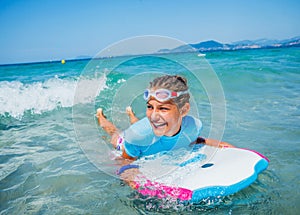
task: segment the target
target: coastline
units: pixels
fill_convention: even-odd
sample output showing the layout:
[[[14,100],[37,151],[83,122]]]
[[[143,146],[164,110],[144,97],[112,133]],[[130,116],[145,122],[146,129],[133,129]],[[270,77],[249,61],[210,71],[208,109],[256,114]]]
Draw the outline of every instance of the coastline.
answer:
[[[273,50],[279,49],[300,48],[300,44],[296,44],[298,45],[279,47],[272,47],[272,46],[256,48],[250,48],[230,49],[207,50],[197,51],[198,50],[190,51],[170,52],[161,53],[157,53],[147,54],[148,55],[152,55],[154,56],[159,55],[176,54],[191,53],[196,52],[194,53],[202,54],[222,52],[246,51],[253,50],[260,50],[275,49]],[[30,62],[12,63],[0,64],[0,67],[19,66],[34,65],[49,63],[61,63],[61,60],[46,60],[44,61]],[[94,57],[85,58],[75,58],[65,59],[65,63],[71,62],[90,61],[88,60],[95,59],[105,59],[112,58],[127,57],[131,56],[129,57],[140,56],[138,55],[122,55],[118,56],[99,57],[93,58]]]
[[[252,40],[246,40],[235,42],[229,44],[223,43],[225,44],[212,40],[210,40],[194,44],[189,44],[177,47],[173,49],[162,49],[148,55],[158,55],[180,53],[187,53],[191,52],[206,53],[213,52],[230,51],[249,50],[270,49],[291,48],[296,47],[300,47],[300,36],[289,39],[279,40],[272,40],[262,39],[256,40],[250,41]],[[33,64],[54,63],[58,63],[62,61],[69,62],[90,60],[95,58],[91,56],[87,56],[81,57],[80,56],[74,58],[49,60],[33,62],[8,63],[0,64],[0,66],[29,65]],[[133,55],[127,54],[129,55],[108,56],[102,57],[97,57],[97,59],[103,59],[120,57],[133,56],[140,56],[138,55]]]

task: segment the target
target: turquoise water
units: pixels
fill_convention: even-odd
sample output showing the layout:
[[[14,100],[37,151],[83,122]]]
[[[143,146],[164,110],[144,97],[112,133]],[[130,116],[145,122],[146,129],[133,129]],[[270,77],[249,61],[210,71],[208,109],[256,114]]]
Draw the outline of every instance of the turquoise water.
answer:
[[[183,214],[296,214],[300,212],[298,191],[300,178],[299,172],[300,132],[299,128],[300,114],[299,108],[300,102],[300,48],[286,48],[207,53],[206,58],[215,72],[222,86],[226,103],[226,122],[222,139],[239,147],[253,149],[267,156],[271,160],[267,170],[260,174],[257,181],[247,188],[233,195],[219,199],[207,200],[194,205],[184,204],[168,199],[162,200],[140,196],[116,177],[112,176],[116,168],[115,163],[106,157],[112,156],[109,145],[103,139],[105,134],[98,128],[94,116],[95,111],[99,106],[103,107],[108,117],[116,122],[121,129],[129,125],[121,102],[115,102],[114,95],[137,96],[131,101],[133,108],[139,117],[144,116],[144,105],[139,95],[143,84],[134,80],[132,85],[131,78],[145,71],[157,72],[168,71],[184,74],[188,77],[193,90],[199,116],[204,124],[203,136],[208,136],[210,132],[210,124],[212,120],[210,99],[216,95],[208,95],[203,86],[197,85],[192,74],[187,69],[168,60],[151,57],[135,58],[129,61],[117,59],[103,59],[96,62],[82,61],[70,61],[65,64],[55,63],[46,63],[4,66],[0,68],[0,214],[162,214],[166,213],[175,214],[179,212]],[[190,55],[182,53],[174,56],[182,61],[189,61],[189,65],[198,65]],[[86,82],[84,96],[77,92],[79,80]],[[96,153],[87,157],[86,145]]]

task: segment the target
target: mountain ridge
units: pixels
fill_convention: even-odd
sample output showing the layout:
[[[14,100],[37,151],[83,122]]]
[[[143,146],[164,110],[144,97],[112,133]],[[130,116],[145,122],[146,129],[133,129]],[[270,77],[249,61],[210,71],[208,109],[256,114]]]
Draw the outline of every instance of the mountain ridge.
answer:
[[[201,42],[194,44],[189,44],[180,46],[173,49],[162,49],[157,52],[160,53],[167,53],[186,52],[190,52],[197,51],[201,52],[218,51],[226,51],[235,50],[252,49],[273,48],[296,47],[300,47],[300,36],[299,36],[288,39],[278,40],[273,40],[264,38],[255,40],[243,40],[235,42],[233,42],[229,44],[219,42],[214,40],[210,40]]]

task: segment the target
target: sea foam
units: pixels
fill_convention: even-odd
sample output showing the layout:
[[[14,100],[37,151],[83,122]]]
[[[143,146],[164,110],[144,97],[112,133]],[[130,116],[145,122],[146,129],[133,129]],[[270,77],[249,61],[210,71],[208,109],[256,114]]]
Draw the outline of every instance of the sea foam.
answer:
[[[71,107],[74,105],[81,103],[89,103],[93,102],[95,98],[106,86],[106,76],[90,78],[82,78],[78,80],[63,79],[56,77],[49,79],[44,82],[35,82],[28,85],[18,81],[11,81],[13,82],[4,81],[0,82],[0,115],[8,115],[15,118],[22,118],[25,112],[29,111],[33,114],[40,114],[44,112],[53,110],[59,107]],[[83,96],[76,96],[78,85],[82,86],[82,85],[86,86],[85,91]]]

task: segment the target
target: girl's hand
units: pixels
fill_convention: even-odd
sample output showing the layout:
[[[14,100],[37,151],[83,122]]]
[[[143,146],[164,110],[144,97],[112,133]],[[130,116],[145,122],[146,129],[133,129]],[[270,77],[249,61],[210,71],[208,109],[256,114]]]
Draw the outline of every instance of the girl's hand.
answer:
[[[221,148],[234,148],[236,147],[226,142],[220,142],[218,147]]]

